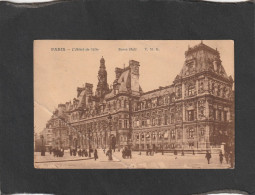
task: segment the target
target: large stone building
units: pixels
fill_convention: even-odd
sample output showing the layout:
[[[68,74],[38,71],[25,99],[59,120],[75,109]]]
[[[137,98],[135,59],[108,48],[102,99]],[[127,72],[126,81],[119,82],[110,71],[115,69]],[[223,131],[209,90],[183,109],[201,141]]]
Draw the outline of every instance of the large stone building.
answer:
[[[139,83],[139,72],[140,66],[139,62],[132,60],[129,61],[129,66],[123,69],[119,68],[115,69],[116,77],[110,90],[107,80],[107,74],[104,57],[101,58],[98,74],[98,82],[95,94],[93,91],[93,85],[88,83],[83,88],[77,87],[77,97],[71,101],[64,104],[59,104],[57,109],[47,124],[53,130],[53,145],[63,147],[79,147],[83,148],[108,147],[113,144],[119,147],[129,145],[134,149],[141,150],[149,148],[190,150],[189,149],[205,150],[213,146],[218,146],[225,144],[228,146],[233,146],[234,140],[234,101],[233,80],[231,76],[228,77],[221,62],[220,55],[218,51],[202,43],[188,49],[185,53],[185,57],[184,64],[180,72],[174,80],[172,85],[145,92],[144,93]]]

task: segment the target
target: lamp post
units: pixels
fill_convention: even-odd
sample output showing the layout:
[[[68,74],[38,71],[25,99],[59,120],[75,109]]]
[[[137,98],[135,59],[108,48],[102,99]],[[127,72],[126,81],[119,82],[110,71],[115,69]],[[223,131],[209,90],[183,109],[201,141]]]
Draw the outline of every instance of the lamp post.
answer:
[[[91,131],[89,127],[89,141],[88,139],[89,143],[89,157],[91,157],[91,151],[90,153],[91,149],[90,141],[91,137]]]
[[[108,120],[108,124],[109,130],[111,133],[111,123],[112,117],[110,113],[107,118]],[[111,140],[109,140],[109,147],[111,150]],[[107,128],[106,130],[106,142],[107,140]]]

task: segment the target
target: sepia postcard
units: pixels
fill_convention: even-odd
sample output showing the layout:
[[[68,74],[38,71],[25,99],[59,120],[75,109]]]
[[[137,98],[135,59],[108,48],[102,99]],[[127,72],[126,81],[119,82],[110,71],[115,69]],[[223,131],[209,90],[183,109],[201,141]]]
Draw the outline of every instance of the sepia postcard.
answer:
[[[234,124],[235,118],[234,97],[234,40],[229,40],[34,40],[34,167],[41,169],[231,169],[235,168],[235,129]]]

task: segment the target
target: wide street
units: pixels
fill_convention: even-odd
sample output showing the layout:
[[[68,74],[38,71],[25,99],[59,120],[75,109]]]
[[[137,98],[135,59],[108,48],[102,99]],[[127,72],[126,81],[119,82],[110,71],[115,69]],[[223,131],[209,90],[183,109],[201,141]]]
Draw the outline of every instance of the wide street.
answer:
[[[219,163],[219,154],[213,154],[209,164],[208,164],[204,154],[196,154],[194,155],[190,154],[186,154],[182,157],[180,153],[176,156],[171,153],[164,153],[164,156],[160,153],[154,154],[154,156],[147,156],[144,151],[140,156],[138,152],[132,152],[132,159],[123,159],[121,153],[122,152],[113,152],[113,160],[109,161],[107,156],[104,153],[102,149],[98,149],[98,156],[99,158],[95,161],[93,158],[93,153],[91,153],[91,158],[87,157],[71,156],[68,151],[65,151],[64,157],[54,157],[52,153],[50,156],[49,152],[46,152],[46,156],[40,156],[39,152],[35,153],[35,168],[50,169],[223,169],[230,168],[230,165],[226,163],[225,158],[222,164]]]

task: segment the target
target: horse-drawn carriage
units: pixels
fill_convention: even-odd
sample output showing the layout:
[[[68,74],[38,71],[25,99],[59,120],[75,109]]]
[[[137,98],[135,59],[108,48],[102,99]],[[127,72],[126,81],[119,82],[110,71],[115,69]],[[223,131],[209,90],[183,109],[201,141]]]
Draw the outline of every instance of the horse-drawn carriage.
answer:
[[[131,149],[130,149],[126,147],[125,147],[122,152],[122,156],[124,159],[128,158],[132,158]]]

